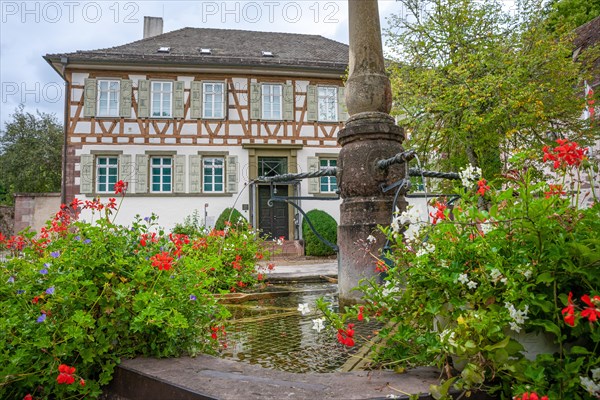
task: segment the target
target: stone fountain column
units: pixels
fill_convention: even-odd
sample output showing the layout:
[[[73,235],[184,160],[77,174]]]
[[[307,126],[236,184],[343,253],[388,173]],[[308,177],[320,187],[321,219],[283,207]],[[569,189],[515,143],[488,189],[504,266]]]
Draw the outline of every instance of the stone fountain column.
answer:
[[[342,148],[338,160],[338,183],[343,201],[340,207],[340,223],[338,229],[338,284],[340,305],[359,303],[363,293],[354,290],[360,279],[375,276],[376,259],[365,252],[361,245],[372,233],[377,239],[377,246],[381,247],[386,239],[377,230],[377,225],[389,225],[392,215],[393,191],[383,194],[381,185],[387,185],[404,177],[405,164],[397,164],[383,171],[376,166],[378,160],[389,158],[402,151],[403,133],[389,114],[392,103],[391,85],[385,71],[377,0],[348,0],[350,40],[349,76],[346,86],[346,103],[350,116],[337,138]],[[404,197],[399,197],[398,208],[406,208]]]

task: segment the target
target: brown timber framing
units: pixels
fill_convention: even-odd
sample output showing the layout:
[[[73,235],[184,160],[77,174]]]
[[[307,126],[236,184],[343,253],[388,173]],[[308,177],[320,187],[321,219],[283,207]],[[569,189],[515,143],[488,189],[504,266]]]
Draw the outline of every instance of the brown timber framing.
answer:
[[[122,79],[130,79],[131,75],[143,76],[147,79],[176,81],[179,76],[191,77],[196,81],[224,81],[227,87],[227,118],[232,110],[237,111],[237,119],[226,118],[222,120],[202,119],[181,119],[137,118],[137,84],[132,89],[132,106],[133,112],[131,118],[115,117],[95,117],[87,118],[82,116],[84,105],[83,85],[70,85],[72,91],[79,90],[82,94],[77,98],[73,96],[70,105],[70,114],[68,128],[69,144],[92,144],[111,143],[116,144],[217,146],[262,143],[281,144],[286,143],[308,145],[308,141],[323,147],[335,147],[335,135],[343,125],[342,123],[305,122],[308,101],[306,91],[300,91],[297,82],[302,81],[312,85],[328,85],[341,86],[341,79],[321,78],[297,78],[281,75],[268,76],[239,73],[234,75],[186,73],[180,74],[141,71],[92,70],[88,72],[90,78],[112,77]],[[240,96],[250,97],[249,87],[252,82],[291,84],[294,89],[294,119],[287,121],[273,121],[251,120],[249,102],[242,104]],[[184,115],[188,115],[191,103],[190,89],[184,89],[188,99],[184,102]],[[89,133],[76,133],[78,123],[90,123]],[[234,79],[246,79],[247,88],[235,88]],[[126,124],[136,124],[140,131],[136,133],[126,133]],[[242,135],[230,135],[232,125],[240,126]],[[184,126],[194,125],[195,134],[183,134]],[[313,127],[312,136],[301,135],[303,127]],[[72,82],[72,73],[79,70],[68,71],[68,79]],[[143,138],[143,143],[139,140],[134,138]],[[71,114],[74,106],[76,111]],[[168,144],[165,139],[171,139]]]

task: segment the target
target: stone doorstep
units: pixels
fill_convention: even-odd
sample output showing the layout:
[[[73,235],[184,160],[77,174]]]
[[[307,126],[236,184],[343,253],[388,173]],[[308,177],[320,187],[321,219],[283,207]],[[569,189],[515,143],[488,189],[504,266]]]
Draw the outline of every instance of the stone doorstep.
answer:
[[[441,373],[435,368],[415,368],[402,375],[391,371],[365,371],[301,374],[273,370],[254,365],[203,355],[194,358],[157,359],[141,358],[126,360],[116,368],[114,378],[105,392],[105,398],[111,400],[206,400],[303,399],[326,400],[335,399],[346,400],[385,399],[387,395],[392,394],[408,399],[403,394],[420,394],[419,399],[432,399],[428,394],[430,384],[437,384]]]

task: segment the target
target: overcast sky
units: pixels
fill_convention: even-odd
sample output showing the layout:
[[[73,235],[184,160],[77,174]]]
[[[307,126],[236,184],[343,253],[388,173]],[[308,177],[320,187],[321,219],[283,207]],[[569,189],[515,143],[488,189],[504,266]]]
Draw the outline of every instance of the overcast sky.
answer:
[[[143,16],[163,17],[165,33],[185,27],[204,27],[316,34],[348,44],[347,0],[243,0],[233,1],[213,0],[167,1],[12,1],[0,0],[0,126],[2,130],[19,103],[24,103],[28,112],[42,111],[55,114],[62,124],[64,100],[63,95],[63,81],[42,57],[46,54],[98,49],[120,45],[141,39],[143,34]],[[391,13],[399,12],[399,4],[394,0],[379,0],[382,25],[386,24],[385,17]]]

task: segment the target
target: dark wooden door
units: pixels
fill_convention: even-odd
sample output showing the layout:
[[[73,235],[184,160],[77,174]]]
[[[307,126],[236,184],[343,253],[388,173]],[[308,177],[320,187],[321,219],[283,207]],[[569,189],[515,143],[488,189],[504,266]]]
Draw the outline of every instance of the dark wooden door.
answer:
[[[289,237],[288,233],[289,219],[288,204],[284,202],[274,201],[270,207],[268,201],[271,195],[269,186],[259,186],[258,190],[259,202],[258,212],[259,218],[259,229],[261,229],[264,235],[271,239],[276,239],[282,237],[287,240]],[[277,196],[288,196],[288,186],[277,186]]]

